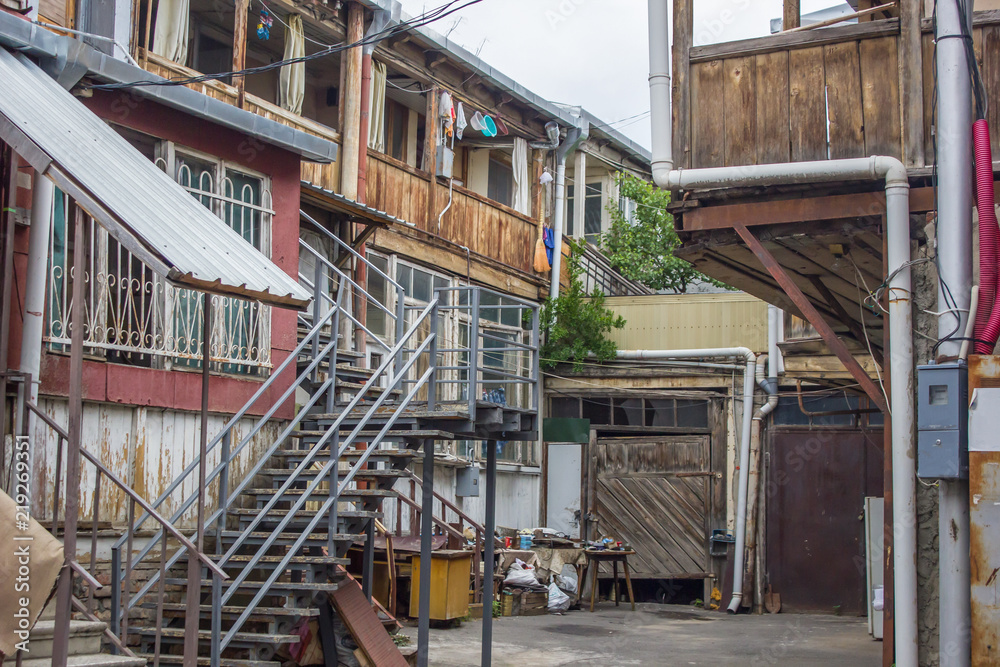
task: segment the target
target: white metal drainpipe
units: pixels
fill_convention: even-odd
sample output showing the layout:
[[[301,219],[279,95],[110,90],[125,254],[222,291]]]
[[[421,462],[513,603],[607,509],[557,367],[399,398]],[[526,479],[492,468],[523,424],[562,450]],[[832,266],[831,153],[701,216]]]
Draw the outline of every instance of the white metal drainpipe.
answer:
[[[685,170],[673,170],[671,146],[669,13],[671,0],[649,0],[651,124],[653,180],[662,189],[698,189],[804,183],[835,182],[884,179],[887,205],[886,222],[889,291],[891,393],[893,478],[892,487],[894,501],[893,524],[894,593],[896,664],[907,667],[918,665],[916,541],[916,501],[915,452],[913,438],[914,408],[913,398],[914,382],[912,336],[909,205],[909,186],[906,168],[898,159],[886,156],[838,160]],[[737,548],[737,559],[741,565],[742,555]],[[738,573],[734,578],[738,583],[743,577]]]
[[[36,171],[33,176],[33,186],[26,282],[23,319],[20,371],[31,374],[31,385],[28,391],[28,398],[37,405],[40,380],[39,376],[44,324],[44,314],[48,264],[49,241],[55,184],[49,179]],[[34,413],[29,413],[29,429],[34,422]]]
[[[691,349],[681,350],[635,350],[631,351],[619,350],[616,357],[620,360],[658,360],[739,358],[745,360],[746,367],[744,371],[742,399],[742,418],[739,462],[739,476],[736,517],[734,579],[733,598],[728,610],[732,612],[737,611],[742,599],[742,592],[747,510],[747,502],[749,481],[751,434],[754,411],[753,405],[756,370],[756,356],[750,349],[743,347],[728,348]]]

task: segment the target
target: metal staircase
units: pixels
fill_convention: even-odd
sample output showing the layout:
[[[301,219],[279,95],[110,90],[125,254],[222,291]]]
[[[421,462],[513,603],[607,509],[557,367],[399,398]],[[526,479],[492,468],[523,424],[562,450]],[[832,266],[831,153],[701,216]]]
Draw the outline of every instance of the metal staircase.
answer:
[[[198,581],[188,575],[189,550],[154,523],[144,539],[141,530],[150,515],[141,515],[112,549],[112,628],[152,664],[179,664],[197,629],[198,664],[279,667],[278,649],[300,642],[295,629],[302,619],[326,618],[326,597],[341,585],[358,585],[341,579],[349,548],[361,544],[365,555],[361,586],[370,597],[375,523],[397,479],[409,476],[406,465],[437,441],[456,439],[533,440],[537,431],[538,379],[538,313],[536,305],[476,287],[438,289],[429,304],[407,307],[403,288],[333,235],[335,246],[386,280],[395,294],[395,310],[381,306],[395,333],[391,343],[380,341],[353,313],[352,302],[370,296],[332,259],[300,241],[304,256],[311,257],[316,271],[298,278],[315,291],[313,312],[299,316],[300,342],[250,400],[208,444],[206,486],[214,508],[205,513],[205,551],[228,576],[224,579],[200,564]],[[197,499],[199,460],[195,458],[150,506],[175,525],[190,521]],[[499,336],[479,323],[484,292],[496,314],[507,308],[516,310],[520,331]],[[345,331],[353,330],[380,347],[377,368],[364,368],[363,356],[353,351]],[[508,393],[519,395],[522,406],[506,406],[497,401]],[[518,361],[513,369],[494,362],[509,353]],[[248,417],[260,415],[246,434],[237,426]],[[192,585],[197,587],[198,609],[186,602]],[[456,322],[467,336],[449,336]]]

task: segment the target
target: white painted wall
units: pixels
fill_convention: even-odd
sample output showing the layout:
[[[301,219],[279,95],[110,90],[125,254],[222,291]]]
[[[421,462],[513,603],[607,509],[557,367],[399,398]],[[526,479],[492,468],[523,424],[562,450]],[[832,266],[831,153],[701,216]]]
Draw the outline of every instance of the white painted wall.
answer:
[[[496,508],[496,525],[521,529],[541,526],[540,507],[541,475],[539,469],[535,468],[517,470],[517,466],[508,466],[499,465],[497,477]],[[485,508],[486,478],[485,471],[480,471],[480,497],[456,498],[455,493],[455,467],[441,465],[435,467],[434,490],[454,504],[480,524],[485,523]],[[401,511],[402,533],[409,534],[410,516],[409,507],[404,505],[401,510],[397,510],[397,502],[387,501],[384,505],[385,518],[382,523],[395,532],[397,511]],[[396,490],[409,492],[409,480],[402,480],[396,483]],[[412,468],[418,476],[422,476],[422,466],[417,465]],[[448,511],[448,522],[457,522],[457,517]],[[421,486],[417,485],[417,500],[420,501]],[[440,505],[436,505],[435,515],[440,517]]]
[[[195,457],[200,446],[200,417],[199,413],[165,409],[90,402],[83,404],[83,447],[98,457],[105,467],[127,483],[148,500],[155,500]],[[41,519],[51,519],[55,470],[57,437],[41,419],[36,421],[31,444],[33,477],[34,517]],[[287,423],[275,420],[265,426],[236,458],[230,480],[231,489],[242,480],[245,472],[266,450]],[[102,482],[100,520],[123,524],[128,520],[127,497],[105,478]],[[90,521],[93,510],[93,492],[97,470],[84,460],[81,475],[80,519]],[[58,424],[68,426],[68,402],[64,399],[46,397],[40,400],[40,408]],[[196,491],[196,475],[192,474],[177,492],[163,504],[161,514],[168,515],[174,512],[183,499]],[[234,430],[232,441],[233,450],[253,427],[255,420],[245,418]],[[209,414],[209,440],[220,432],[230,416]],[[208,508],[217,508],[217,484],[210,484],[207,492]],[[218,447],[208,455],[209,471],[218,463]],[[180,524],[194,526],[194,506]],[[64,507],[65,494],[59,502]]]

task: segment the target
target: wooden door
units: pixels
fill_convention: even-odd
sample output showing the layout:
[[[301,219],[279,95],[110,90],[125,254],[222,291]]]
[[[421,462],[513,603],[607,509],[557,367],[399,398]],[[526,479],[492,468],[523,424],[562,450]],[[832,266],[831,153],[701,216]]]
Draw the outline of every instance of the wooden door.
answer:
[[[633,577],[650,579],[701,578],[709,576],[708,547],[708,522],[714,473],[711,469],[710,435],[687,435],[608,439],[596,440],[591,457],[593,487],[592,540],[605,535],[631,544],[637,554],[629,559]]]

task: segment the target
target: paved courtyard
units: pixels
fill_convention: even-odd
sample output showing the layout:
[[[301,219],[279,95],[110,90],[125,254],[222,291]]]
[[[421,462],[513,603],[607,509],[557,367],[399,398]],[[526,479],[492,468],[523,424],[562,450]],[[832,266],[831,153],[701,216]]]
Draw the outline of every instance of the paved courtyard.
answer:
[[[626,606],[615,608],[613,603],[602,603],[595,613],[572,611],[564,615],[503,618],[494,620],[493,666],[550,667],[569,665],[699,665],[710,666],[729,665],[754,666],[777,665],[820,667],[875,667],[881,664],[881,643],[869,638],[865,619],[817,615],[793,615],[735,616],[676,605],[639,604],[635,613]],[[481,621],[470,621],[454,629],[431,629],[430,664],[436,667],[480,665]],[[416,641],[417,627],[409,627],[402,630]]]

